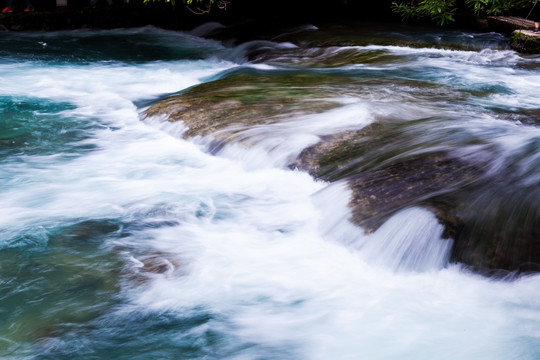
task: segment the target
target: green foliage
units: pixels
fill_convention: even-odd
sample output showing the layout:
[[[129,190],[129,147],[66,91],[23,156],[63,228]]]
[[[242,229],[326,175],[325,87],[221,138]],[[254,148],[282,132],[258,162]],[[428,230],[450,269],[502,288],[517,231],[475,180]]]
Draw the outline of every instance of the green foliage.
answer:
[[[457,9],[455,0],[421,0],[418,4],[414,4],[414,1],[408,4],[393,2],[392,7],[393,11],[399,14],[404,18],[429,18],[441,26],[448,24],[450,22],[454,21],[454,15]]]
[[[404,19],[413,18],[427,18],[442,26],[454,21],[454,16],[458,9],[456,4],[456,0],[422,0],[418,2],[414,0],[407,1],[393,2],[392,6],[392,10]],[[464,0],[468,11],[472,11],[475,15],[485,14],[492,15],[507,14],[511,12],[530,8],[532,4],[532,0]]]
[[[489,4],[489,7],[487,7],[485,12],[491,15],[506,14],[515,11],[525,9],[529,10],[533,6],[534,2],[530,0],[515,0],[511,1],[507,0],[488,0]]]
[[[166,3],[169,3],[174,6],[176,2],[174,1],[176,0],[160,0]],[[151,3],[156,2],[156,0],[143,0],[144,5],[145,4],[147,4]],[[129,2],[129,0],[124,0],[127,2]]]
[[[486,7],[490,4],[491,0],[466,0],[466,4],[468,7],[473,9],[474,14],[478,14],[481,12],[485,11]]]

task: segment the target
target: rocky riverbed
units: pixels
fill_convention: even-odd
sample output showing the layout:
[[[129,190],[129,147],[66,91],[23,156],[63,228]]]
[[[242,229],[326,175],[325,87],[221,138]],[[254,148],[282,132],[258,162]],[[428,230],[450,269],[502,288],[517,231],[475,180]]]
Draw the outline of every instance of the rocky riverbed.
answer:
[[[273,125],[316,114],[327,117],[328,124],[334,121],[331,109],[345,107],[352,100],[368,103],[371,125],[345,131],[337,129],[330,133],[319,134],[319,142],[307,146],[288,161],[287,166],[309,172],[313,176],[328,182],[345,181],[353,192],[349,204],[352,210],[351,221],[360,226],[367,232],[373,232],[395,213],[404,208],[419,206],[432,210],[445,227],[445,236],[455,240],[451,258],[486,273],[499,270],[522,271],[540,271],[539,209],[534,199],[538,199],[538,189],[530,185],[518,185],[524,181],[512,169],[520,165],[512,158],[504,160],[504,166],[496,171],[500,150],[487,138],[469,133],[466,127],[478,117],[474,109],[463,109],[471,102],[484,101],[501,89],[483,86],[463,87],[442,83],[435,85],[428,66],[426,70],[410,71],[411,65],[400,66],[410,55],[393,51],[388,38],[372,39],[369,46],[362,32],[342,34],[338,28],[336,33],[307,28],[294,34],[284,35],[275,38],[295,44],[286,48],[271,43],[255,49],[249,57],[252,63],[272,64],[281,68],[264,70],[249,67],[222,75],[219,79],[196,86],[157,103],[145,111],[146,116],[165,116],[170,122],[181,121],[186,126],[185,137],[211,137],[214,153],[231,142],[250,147],[257,141],[249,136],[250,129],[257,128],[271,136]],[[499,111],[491,121],[516,121],[516,112]],[[458,43],[450,48],[472,48],[479,45]],[[451,38],[436,41],[436,48],[452,42]],[[397,40],[399,46],[411,41],[401,35]],[[425,46],[429,39],[421,40],[415,39],[415,46]],[[461,129],[451,123],[466,121]],[[535,121],[524,114],[523,122]]]

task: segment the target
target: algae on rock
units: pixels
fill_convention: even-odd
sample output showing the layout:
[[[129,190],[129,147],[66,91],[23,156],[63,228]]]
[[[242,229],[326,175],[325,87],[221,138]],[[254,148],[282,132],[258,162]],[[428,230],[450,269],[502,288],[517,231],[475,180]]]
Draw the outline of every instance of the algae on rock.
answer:
[[[238,130],[238,126],[251,126],[276,123],[283,119],[301,115],[322,112],[340,106],[339,102],[331,100],[340,90],[340,82],[330,76],[320,75],[300,75],[283,76],[262,76],[238,75],[194,86],[179,94],[173,96],[150,107],[146,112],[146,116],[157,116],[166,115],[171,122],[182,121],[188,128],[184,136],[188,137],[213,135],[219,137],[219,132],[234,126],[233,133]]]

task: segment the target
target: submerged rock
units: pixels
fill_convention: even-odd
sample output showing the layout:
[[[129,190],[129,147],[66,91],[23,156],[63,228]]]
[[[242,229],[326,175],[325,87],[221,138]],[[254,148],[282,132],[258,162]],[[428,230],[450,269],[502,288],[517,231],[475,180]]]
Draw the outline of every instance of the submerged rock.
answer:
[[[324,138],[317,144],[303,151],[292,166],[307,171],[315,177],[328,181],[346,180],[352,191],[351,206],[353,215],[351,221],[363,227],[367,233],[373,232],[395,213],[407,207],[422,206],[433,210],[446,228],[445,237],[456,237],[459,228],[463,225],[456,212],[455,200],[447,197],[465,185],[473,184],[483,172],[478,166],[456,158],[444,152],[419,154],[400,158],[392,158],[391,145],[387,143],[385,148],[385,136],[380,124],[373,124],[358,132],[348,132]],[[377,152],[382,155],[371,159],[369,154],[375,144],[379,144]]]
[[[398,211],[413,207],[422,207],[431,210],[445,228],[443,237],[455,239],[450,260],[465,264],[483,273],[496,269],[511,271],[540,271],[540,237],[537,225],[540,221],[540,206],[530,199],[539,199],[540,195],[533,185],[517,187],[511,196],[509,190],[518,180],[509,166],[507,175],[490,172],[490,163],[497,155],[487,142],[447,124],[443,117],[402,120],[376,115],[377,122],[363,128],[320,137],[320,142],[304,150],[290,166],[309,172],[312,176],[329,182],[345,181],[353,192],[349,204],[352,210],[352,222],[364,228],[366,232],[373,232]],[[225,78],[193,87],[158,103],[146,110],[146,116],[166,116],[169,121],[182,121],[186,126],[185,137],[210,136],[223,142],[242,142],[246,140],[238,133],[255,126],[283,122],[295,116],[322,112],[342,105],[337,99],[345,94],[370,99],[370,104],[388,105],[379,98],[374,100],[369,91],[388,84],[378,79],[376,86],[368,79],[311,73],[276,72],[272,74],[260,72],[253,74],[230,74]],[[394,87],[400,81],[407,81],[403,84],[424,90],[416,96],[434,101],[440,92],[450,90],[433,88],[430,84],[392,79]],[[456,92],[456,96],[467,97],[470,91]],[[485,151],[485,156],[476,156],[478,151]],[[470,156],[461,156],[470,150]]]
[[[329,68],[354,65],[359,64],[378,64],[378,65],[395,63],[399,61],[399,57],[391,54],[389,51],[381,49],[374,49],[342,48],[335,45],[330,47],[312,47],[301,49],[277,49],[259,54],[254,54],[250,57],[253,62],[268,63],[285,63],[309,67]]]
[[[374,124],[362,130],[324,137],[321,142],[303,151],[292,166],[305,170],[316,177],[328,181],[345,180],[353,192],[349,204],[352,210],[352,222],[363,227],[367,233],[374,232],[388,219],[402,209],[420,206],[433,211],[445,229],[443,237],[455,239],[450,260],[465,264],[482,273],[491,274],[495,271],[502,270],[523,272],[540,270],[540,209],[533,199],[539,199],[538,190],[517,188],[510,192],[513,181],[511,176],[501,178],[488,173],[487,164],[478,164],[455,156],[448,152],[429,152],[398,155],[392,152],[393,146],[390,139],[399,142],[394,133],[380,124]],[[379,155],[372,157],[373,151]]]
[[[181,264],[173,254],[151,249],[142,249],[139,254],[132,254],[129,256],[132,263],[132,266],[127,267],[125,271],[129,281],[135,285],[139,286],[148,282],[157,276],[171,274],[181,268]]]
[[[540,210],[537,201],[540,195],[539,189],[518,189],[509,184],[504,187],[495,191],[488,189],[478,191],[463,205],[460,210],[463,219],[461,228],[457,234],[453,252],[453,259],[472,266],[476,269],[491,274],[497,274],[501,269],[523,273],[540,271]]]
[[[85,221],[67,226],[56,227],[46,232],[47,246],[39,246],[33,244],[4,250],[0,254],[0,271],[9,281],[0,284],[4,304],[12,304],[12,312],[2,314],[5,321],[0,324],[0,331],[4,334],[9,334],[8,339],[18,344],[59,335],[107,313],[117,304],[121,281],[119,268],[123,266],[122,261],[102,245],[105,240],[117,236],[121,226],[117,221],[103,219]]]
[[[321,112],[339,106],[338,102],[326,99],[339,91],[339,82],[329,76],[319,75],[255,76],[241,74],[196,86],[152,106],[145,111],[146,116],[166,116],[170,122],[182,121],[188,128],[184,135],[187,137],[212,135],[218,138],[230,137],[238,127],[242,127],[276,123],[285,117]],[[219,132],[228,128],[234,128],[229,133]]]

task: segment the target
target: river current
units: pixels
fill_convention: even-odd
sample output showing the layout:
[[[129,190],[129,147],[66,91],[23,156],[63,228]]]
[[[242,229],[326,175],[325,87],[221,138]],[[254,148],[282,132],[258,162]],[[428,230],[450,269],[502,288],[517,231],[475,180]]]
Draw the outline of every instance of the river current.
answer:
[[[468,120],[441,124],[466,144],[463,156],[483,156],[473,138],[497,148],[498,158],[490,160],[493,171],[500,171],[508,158],[516,163],[522,185],[534,189],[531,201],[537,203],[540,174],[540,57],[520,55],[506,47],[507,38],[499,34],[436,29],[416,30],[406,28],[365,30],[366,46],[334,46],[327,51],[368,54],[371,60],[356,64],[317,66],[318,51],[295,54],[296,47],[281,36],[241,45],[199,37],[217,26],[210,25],[190,32],[175,32],[151,28],[0,34],[0,358],[7,359],[405,359],[540,360],[540,275],[488,279],[448,260],[452,240],[442,238],[443,227],[429,210],[414,207],[398,212],[372,235],[349,223],[349,190],[340,182],[328,184],[301,171],[288,169],[286,160],[322,136],[343,129],[359,129],[384,117],[400,117],[411,120],[436,116]],[[232,71],[251,73],[317,71],[338,76],[342,73],[372,79],[363,92],[344,89],[338,100],[344,105],[318,114],[298,116],[290,121],[252,130],[253,147],[232,144],[215,155],[204,138],[183,139],[184,125],[140,115],[152,103],[197,84],[217,79]],[[283,49],[281,57],[247,56],[254,49]],[[418,140],[434,146],[429,126],[419,125]],[[427,84],[427,94],[404,82]],[[302,30],[318,31],[311,24]],[[394,45],[379,39],[395,39]]]

